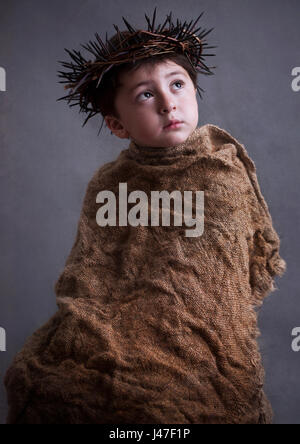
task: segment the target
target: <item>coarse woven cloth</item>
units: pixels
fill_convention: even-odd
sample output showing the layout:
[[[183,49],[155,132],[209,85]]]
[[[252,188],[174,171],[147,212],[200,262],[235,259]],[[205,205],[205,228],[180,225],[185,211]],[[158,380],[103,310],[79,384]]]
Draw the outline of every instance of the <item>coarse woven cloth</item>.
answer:
[[[111,424],[188,424],[239,424],[272,423],[273,411],[263,389],[265,375],[258,343],[257,309],[269,293],[275,290],[274,278],[286,271],[286,264],[279,254],[280,239],[272,224],[272,219],[257,180],[256,168],[243,145],[227,132],[214,125],[207,124],[195,129],[183,144],[166,148],[139,147],[131,140],[116,160],[99,167],[88,184],[80,216],[75,241],[55,286],[58,311],[26,341],[6,372],[5,379],[9,409],[6,423]],[[99,205],[95,198],[100,191],[110,190],[118,197],[120,183],[126,183],[128,192],[142,190],[151,201],[151,191],[175,191],[204,191],[204,233],[197,237],[187,237],[185,226],[162,226],[99,226],[95,218]]]

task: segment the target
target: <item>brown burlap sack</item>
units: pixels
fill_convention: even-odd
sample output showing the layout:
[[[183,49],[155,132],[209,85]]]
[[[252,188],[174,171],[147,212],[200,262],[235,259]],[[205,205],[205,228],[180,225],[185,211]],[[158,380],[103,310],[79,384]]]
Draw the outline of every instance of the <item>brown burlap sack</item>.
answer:
[[[29,338],[12,363],[5,376],[9,408],[7,423],[93,423],[97,424],[148,423],[168,424],[203,423],[271,423],[272,410],[263,390],[264,374],[257,339],[259,334],[256,311],[270,291],[274,291],[274,276],[283,274],[287,265],[279,254],[280,240],[272,225],[272,220],[258,183],[254,164],[241,144],[224,130],[209,124],[196,129],[182,145],[169,148],[154,148],[138,147],[131,141],[128,149],[123,150],[116,160],[99,168],[88,185],[80,217],[76,239],[63,271],[55,285],[58,309],[55,315]],[[186,237],[186,226],[130,226],[98,226],[95,215],[100,206],[95,200],[99,191],[110,190],[118,197],[119,183],[127,183],[128,191],[143,190],[150,199],[152,190],[204,191],[204,234],[198,237]]]

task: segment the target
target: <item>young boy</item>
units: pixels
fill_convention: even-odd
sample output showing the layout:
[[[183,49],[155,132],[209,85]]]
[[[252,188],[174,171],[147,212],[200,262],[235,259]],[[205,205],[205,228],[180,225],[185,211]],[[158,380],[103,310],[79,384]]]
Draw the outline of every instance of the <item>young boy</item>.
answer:
[[[180,424],[191,423],[232,424],[271,423],[272,410],[263,390],[264,373],[256,339],[258,335],[256,308],[274,287],[274,276],[283,274],[286,264],[279,254],[280,240],[273,227],[271,217],[257,181],[255,165],[241,144],[224,130],[209,124],[197,128],[198,119],[196,74],[186,56],[195,55],[195,33],[167,39],[160,29],[154,30],[153,21],[147,32],[136,34],[128,24],[129,34],[137,36],[127,47],[119,32],[114,42],[119,40],[125,62],[101,78],[102,89],[92,89],[92,83],[83,83],[89,79],[98,82],[95,65],[84,64],[78,52],[78,65],[85,69],[85,77],[77,78],[75,66],[69,78],[80,92],[80,105],[91,116],[100,111],[108,126],[117,137],[130,139],[129,145],[116,159],[98,169],[88,185],[80,217],[76,239],[63,271],[55,286],[59,311],[29,339],[14,360],[5,377],[9,406],[8,423]],[[129,209],[141,197],[151,198],[162,191],[163,205],[159,214],[168,212],[177,217],[182,207],[170,208],[170,197],[175,191],[177,202],[188,192],[204,192],[204,232],[197,236],[186,236],[185,223],[152,224],[152,207],[137,204]],[[147,57],[128,65],[129,52],[137,46]],[[106,225],[97,215],[105,197],[108,201]],[[129,196],[120,191],[120,184],[126,185]],[[186,43],[187,55],[178,52]],[[152,55],[153,47],[163,52]],[[120,60],[106,53],[110,61]],[[179,22],[179,30],[188,29]],[[183,205],[184,222],[187,208]]]

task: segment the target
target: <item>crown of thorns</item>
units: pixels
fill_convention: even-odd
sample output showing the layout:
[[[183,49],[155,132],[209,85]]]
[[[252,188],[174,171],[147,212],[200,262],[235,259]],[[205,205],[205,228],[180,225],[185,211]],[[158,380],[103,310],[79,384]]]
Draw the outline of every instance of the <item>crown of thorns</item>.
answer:
[[[172,12],[168,15],[163,25],[159,25],[155,28],[156,9],[155,7],[151,23],[149,17],[145,14],[148,25],[148,30],[138,30],[133,28],[123,16],[122,18],[129,31],[120,31],[118,26],[114,25],[117,32],[115,42],[108,41],[106,32],[106,45],[101,39],[97,33],[95,33],[96,40],[81,46],[93,55],[94,60],[86,60],[80,51],[64,49],[72,57],[72,62],[57,61],[69,71],[58,71],[58,77],[63,78],[59,83],[66,83],[64,89],[70,89],[70,93],[56,100],[67,100],[70,107],[79,105],[79,111],[88,114],[82,126],[86,124],[88,120],[100,112],[100,111],[92,97],[94,97],[104,75],[114,66],[163,54],[179,53],[184,54],[196,72],[207,75],[215,74],[210,70],[216,66],[208,67],[204,62],[205,57],[216,55],[204,53],[204,49],[212,49],[218,46],[208,46],[204,38],[215,28],[207,30],[201,27],[195,28],[196,24],[202,16],[203,11],[195,21],[181,23],[177,18],[176,26],[172,21]],[[201,98],[204,90],[197,85],[197,90]]]

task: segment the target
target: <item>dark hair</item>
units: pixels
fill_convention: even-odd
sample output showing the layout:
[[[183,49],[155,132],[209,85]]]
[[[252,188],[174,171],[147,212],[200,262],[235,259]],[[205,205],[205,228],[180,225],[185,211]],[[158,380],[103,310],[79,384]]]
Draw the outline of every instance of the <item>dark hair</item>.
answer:
[[[120,87],[120,78],[121,74],[137,70],[141,66],[146,64],[151,65],[155,65],[161,62],[172,61],[183,67],[188,73],[196,89],[197,87],[197,72],[184,54],[176,53],[165,53],[142,59],[141,59],[113,66],[108,72],[104,74],[101,82],[97,90],[94,100],[103,118],[108,115],[111,115],[119,119],[120,117],[115,106],[115,100],[118,90]],[[114,44],[117,42],[117,33],[109,40]],[[123,31],[123,35],[127,35],[128,31]]]

